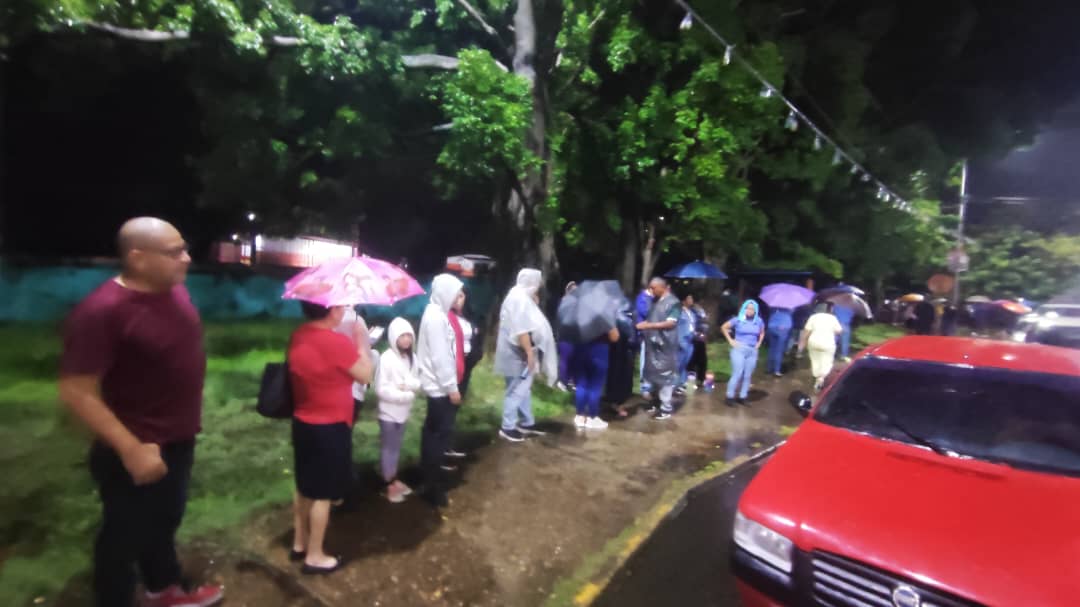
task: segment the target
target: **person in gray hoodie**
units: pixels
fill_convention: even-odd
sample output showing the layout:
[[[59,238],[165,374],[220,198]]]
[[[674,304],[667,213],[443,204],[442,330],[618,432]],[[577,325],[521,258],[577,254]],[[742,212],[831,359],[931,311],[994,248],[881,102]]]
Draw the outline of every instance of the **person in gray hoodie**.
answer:
[[[463,282],[450,274],[440,274],[433,279],[430,302],[422,315],[417,343],[417,366],[422,390],[427,398],[427,413],[423,428],[421,444],[421,463],[425,484],[423,498],[438,508],[448,506],[446,474],[442,468],[445,454],[449,447],[457,412],[462,400],[459,387],[464,378],[464,338],[462,328],[454,316],[449,314],[458,299],[464,297]]]

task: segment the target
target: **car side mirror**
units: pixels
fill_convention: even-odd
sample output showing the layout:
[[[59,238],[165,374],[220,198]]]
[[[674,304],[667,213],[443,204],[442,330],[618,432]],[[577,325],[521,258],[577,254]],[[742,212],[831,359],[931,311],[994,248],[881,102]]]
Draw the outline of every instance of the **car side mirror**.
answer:
[[[813,402],[810,396],[800,391],[793,391],[789,397],[789,401],[792,405],[798,411],[801,416],[806,417],[808,416],[813,407]]]

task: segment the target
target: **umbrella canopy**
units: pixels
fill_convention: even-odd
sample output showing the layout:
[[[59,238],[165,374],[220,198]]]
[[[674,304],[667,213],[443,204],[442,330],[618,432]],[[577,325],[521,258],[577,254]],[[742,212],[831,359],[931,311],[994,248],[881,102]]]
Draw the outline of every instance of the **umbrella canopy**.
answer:
[[[909,293],[902,296],[897,300],[903,303],[914,303],[921,302],[925,300],[925,296],[921,294],[917,293]]]
[[[425,293],[417,281],[400,268],[388,262],[365,256],[326,261],[302,272],[286,282],[283,299],[300,300],[326,306],[335,306],[365,304],[392,305],[398,301]]]
[[[697,279],[726,279],[727,275],[714,265],[700,261],[695,261],[670,269],[664,276],[670,278]]]
[[[557,321],[560,341],[567,341],[573,343],[587,343],[602,336],[618,325],[618,315],[623,311],[630,309],[630,303],[623,293],[618,282],[613,280],[603,281],[584,281],[562,299],[557,312]]]
[[[1030,313],[1033,309],[1020,303],[1008,300],[999,300],[992,303],[1012,313],[1019,315]]]
[[[854,311],[856,315],[868,319],[872,318],[872,312],[868,303],[859,296],[853,293],[849,292],[847,293],[837,293],[823,298],[824,300],[833,302],[835,305],[845,307]]]
[[[825,300],[829,300],[833,295],[852,294],[861,298],[866,296],[865,291],[852,285],[848,285],[841,283],[841,284],[822,290],[818,292],[818,297]]]
[[[966,302],[969,303],[992,303],[992,300],[988,297],[980,295],[975,296],[967,297]]]
[[[781,308],[794,309],[812,302],[815,296],[814,292],[809,289],[795,285],[784,283],[774,283],[764,287],[758,298],[772,308]]]

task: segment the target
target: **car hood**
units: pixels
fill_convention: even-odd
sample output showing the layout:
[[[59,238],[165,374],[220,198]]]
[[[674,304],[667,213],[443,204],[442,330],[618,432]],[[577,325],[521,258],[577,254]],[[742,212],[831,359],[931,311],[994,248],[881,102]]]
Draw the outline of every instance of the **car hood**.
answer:
[[[822,550],[854,559],[929,586],[989,605],[1074,605],[1080,590],[1080,579],[1075,570],[1080,560],[1080,479],[1018,470],[981,461],[946,458],[919,447],[878,439],[816,422],[810,418],[763,468],[743,497],[739,507],[746,516],[790,537],[803,551]]]

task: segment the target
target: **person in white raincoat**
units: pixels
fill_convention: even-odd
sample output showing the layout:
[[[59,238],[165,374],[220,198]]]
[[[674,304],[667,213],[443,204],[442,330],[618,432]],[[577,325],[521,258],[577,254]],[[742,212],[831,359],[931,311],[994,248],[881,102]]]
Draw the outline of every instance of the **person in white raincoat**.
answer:
[[[399,503],[413,491],[397,478],[399,458],[406,425],[417,393],[420,389],[413,344],[415,336],[412,326],[403,318],[398,317],[392,320],[388,328],[389,347],[382,355],[375,378],[375,391],[378,398],[378,418],[380,430],[381,453],[380,460],[382,477],[387,484],[387,499],[393,503]]]
[[[506,382],[503,420],[499,435],[510,442],[521,442],[526,435],[540,435],[544,433],[536,429],[531,407],[531,388],[536,372],[542,373],[551,385],[558,380],[558,354],[551,325],[537,304],[538,292],[542,282],[542,275],[539,270],[527,268],[519,272],[516,285],[511,288],[500,309],[499,326],[494,363],[494,372],[504,377]]]

